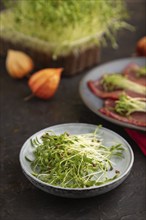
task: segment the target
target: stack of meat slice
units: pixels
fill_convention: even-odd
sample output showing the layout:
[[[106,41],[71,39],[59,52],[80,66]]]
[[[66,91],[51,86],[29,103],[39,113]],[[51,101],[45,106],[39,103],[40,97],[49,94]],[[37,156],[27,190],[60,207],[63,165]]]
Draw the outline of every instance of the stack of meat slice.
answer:
[[[124,90],[122,89],[118,89],[109,92],[105,91],[101,83],[104,76],[99,79],[94,81],[88,81],[88,83],[87,83],[89,88],[96,96],[101,98],[104,99],[104,106],[100,109],[99,110],[101,113],[118,120],[121,121],[139,126],[146,126],[146,113],[144,112],[134,112],[132,113],[128,116],[124,116],[117,113],[114,109],[116,101],[123,92],[123,90],[125,94],[131,97],[144,97],[146,98],[144,94],[140,94],[136,92],[134,92],[128,89]],[[125,77],[134,82],[141,85],[146,86],[146,79],[145,75],[139,77],[137,74],[137,70],[138,71],[140,67],[137,64],[133,63],[131,64],[130,64],[125,68],[121,74]]]

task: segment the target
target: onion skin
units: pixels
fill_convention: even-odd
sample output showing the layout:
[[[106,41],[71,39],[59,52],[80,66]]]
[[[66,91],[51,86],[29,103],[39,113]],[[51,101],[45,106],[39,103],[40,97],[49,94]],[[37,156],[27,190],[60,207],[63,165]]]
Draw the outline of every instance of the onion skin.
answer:
[[[30,78],[28,82],[28,84],[31,90],[34,95],[35,96],[42,99],[47,99],[45,100],[52,98],[55,94],[58,88],[60,82],[61,76],[61,74],[63,70],[62,68],[45,68],[47,69],[43,69],[33,74]]]
[[[142,56],[146,56],[146,36],[142,38],[137,42],[136,49],[137,55]]]

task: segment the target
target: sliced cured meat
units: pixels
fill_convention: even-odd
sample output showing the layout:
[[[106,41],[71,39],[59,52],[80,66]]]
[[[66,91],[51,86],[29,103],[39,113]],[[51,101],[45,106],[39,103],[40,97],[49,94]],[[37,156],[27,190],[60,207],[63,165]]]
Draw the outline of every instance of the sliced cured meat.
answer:
[[[132,81],[133,81],[139,84],[144,85],[146,86],[146,77],[144,76],[139,76],[138,77],[137,72],[140,68],[140,66],[134,63],[129,64],[125,69],[124,68],[123,75],[124,75],[129,79]]]
[[[88,85],[89,88],[96,96],[104,99],[107,98],[117,99],[123,90],[118,90],[110,92],[108,92],[104,91],[104,90],[101,85],[100,82],[100,80],[95,80],[97,81],[88,81],[87,85]]]
[[[109,117],[112,118],[116,119],[120,121],[128,123],[139,126],[143,126],[146,127],[146,113],[142,112],[135,112],[133,113],[129,116],[122,116],[115,112],[114,109],[115,104],[115,100],[109,99],[107,99],[104,104],[104,105],[105,106],[98,110],[103,114],[104,114]]]
[[[108,92],[104,91],[104,90],[100,82],[101,82],[101,79],[93,81],[88,81],[87,83],[88,87],[96,96],[104,99],[109,98],[114,99],[118,99],[118,98],[121,94],[122,92],[123,94],[123,90],[117,90],[110,92]],[[124,90],[124,92],[128,95],[132,97],[145,97],[144,95],[137,93],[134,92],[129,90]]]

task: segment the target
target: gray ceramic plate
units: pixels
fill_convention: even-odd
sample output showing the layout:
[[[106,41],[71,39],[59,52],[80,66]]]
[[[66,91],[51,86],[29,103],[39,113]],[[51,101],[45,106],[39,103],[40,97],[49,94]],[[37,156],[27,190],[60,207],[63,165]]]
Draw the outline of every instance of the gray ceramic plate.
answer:
[[[124,149],[124,158],[120,159],[113,159],[113,160],[116,164],[115,170],[116,169],[120,171],[120,176],[116,179],[108,183],[104,184],[100,186],[85,188],[63,188],[59,186],[54,186],[43,182],[39,180],[31,174],[32,172],[30,165],[30,163],[25,159],[25,155],[26,156],[31,159],[35,158],[34,157],[33,154],[33,150],[34,150],[30,143],[30,139],[32,138],[38,137],[38,139],[46,132],[50,130],[53,130],[56,134],[60,134],[65,132],[65,131],[71,134],[79,134],[93,132],[97,126],[96,125],[77,123],[71,123],[67,124],[62,124],[50,127],[40,131],[29,138],[24,144],[20,152],[20,162],[23,172],[25,175],[30,181],[32,183],[37,187],[46,192],[59,196],[71,198],[81,198],[90,197],[105,193],[115,188],[123,182],[128,176],[131,170],[133,164],[134,158],[133,152],[131,148],[127,142],[121,136],[114,132],[110,130],[102,127],[99,134],[102,136],[105,145],[110,146],[113,144],[117,143],[121,143]],[[109,177],[113,176],[112,170],[108,172]]]
[[[87,82],[90,80],[95,80],[101,77],[102,75],[107,74],[114,72],[120,73],[128,64],[132,63],[136,63],[142,66],[146,65],[146,59],[144,58],[124,58],[126,59],[121,59],[111,62],[104,64],[95,68],[87,73],[87,75],[81,80],[79,89],[80,95],[83,101],[89,109],[95,113],[99,116],[111,122],[119,125],[122,126],[139,130],[144,131],[146,131],[146,128],[144,127],[137,126],[114,119],[103,114],[98,111],[103,105],[104,104],[103,99],[96,97],[90,90],[87,86]]]

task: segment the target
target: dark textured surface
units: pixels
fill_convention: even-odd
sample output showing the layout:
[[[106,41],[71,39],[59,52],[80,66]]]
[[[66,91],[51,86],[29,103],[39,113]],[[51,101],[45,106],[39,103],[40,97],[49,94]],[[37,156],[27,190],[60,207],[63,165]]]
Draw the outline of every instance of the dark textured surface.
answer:
[[[1,86],[0,98],[1,110],[1,129],[1,146],[0,154],[1,171],[0,176],[1,188],[1,219],[4,220],[67,220],[130,220],[144,220],[146,216],[146,210],[145,206],[146,194],[145,190],[146,184],[146,167],[145,158],[141,151],[132,139],[130,139],[124,129],[116,125],[110,123],[100,118],[89,110],[86,107],[81,101],[78,90],[79,83],[86,72],[72,78],[62,78],[58,91],[52,100],[48,101],[43,101],[35,98],[27,102],[23,100],[30,92],[27,83],[27,79],[21,80],[15,80],[9,77],[5,69],[5,59],[1,58],[0,64],[1,74],[0,72]],[[33,186],[25,177],[22,173],[19,163],[19,152],[22,145],[27,138],[34,133],[46,127],[53,125],[68,122],[82,122],[94,124],[102,123],[102,125],[115,131],[124,137],[129,143],[133,149],[135,157],[134,165],[131,173],[124,183],[112,191],[105,194],[93,198],[76,200],[72,199],[59,198],[41,191]],[[139,38],[146,34],[145,13],[145,0],[127,0],[129,9],[132,13],[131,23],[137,27],[136,32],[121,31],[118,36],[119,49],[115,51],[109,47],[103,50],[101,57],[102,63],[116,59],[130,56],[134,53],[136,42]]]

